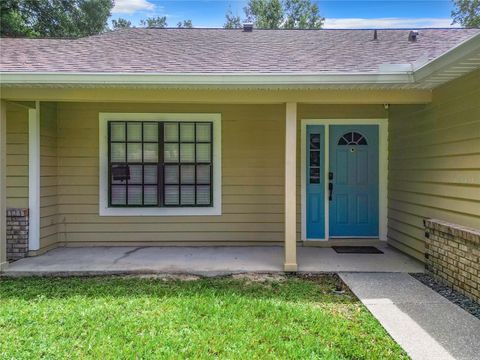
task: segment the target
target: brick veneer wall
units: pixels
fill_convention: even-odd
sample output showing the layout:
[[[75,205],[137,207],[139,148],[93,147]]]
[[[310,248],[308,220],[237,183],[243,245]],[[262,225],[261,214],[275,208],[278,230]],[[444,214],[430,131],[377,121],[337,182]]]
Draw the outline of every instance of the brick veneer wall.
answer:
[[[26,256],[28,251],[29,222],[29,209],[7,208],[7,260],[12,261],[20,259]]]
[[[427,272],[437,279],[451,286],[456,290],[475,301],[480,302],[480,230],[464,227],[438,220],[430,219],[424,221],[425,228],[426,244],[426,268]]]

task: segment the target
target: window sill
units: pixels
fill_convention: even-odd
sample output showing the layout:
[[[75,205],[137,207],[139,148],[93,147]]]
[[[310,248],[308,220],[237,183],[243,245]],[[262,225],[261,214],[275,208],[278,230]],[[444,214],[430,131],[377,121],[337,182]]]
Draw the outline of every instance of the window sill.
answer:
[[[217,216],[221,215],[221,206],[215,206],[213,207],[186,207],[164,208],[131,208],[109,207],[99,209],[99,215],[102,216]]]

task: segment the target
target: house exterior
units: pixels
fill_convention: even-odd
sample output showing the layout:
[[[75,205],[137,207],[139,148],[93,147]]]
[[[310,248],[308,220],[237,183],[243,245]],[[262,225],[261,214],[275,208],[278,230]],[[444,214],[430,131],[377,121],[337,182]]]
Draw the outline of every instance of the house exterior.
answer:
[[[286,271],[297,271],[296,247],[341,244],[365,244],[380,240],[424,262],[426,253],[424,219],[434,218],[465,227],[480,229],[480,29],[377,30],[302,30],[126,29],[81,39],[1,39],[0,66],[1,98],[0,156],[1,229],[0,262],[5,269],[9,245],[9,257],[34,256],[59,246],[142,245],[284,245]]]

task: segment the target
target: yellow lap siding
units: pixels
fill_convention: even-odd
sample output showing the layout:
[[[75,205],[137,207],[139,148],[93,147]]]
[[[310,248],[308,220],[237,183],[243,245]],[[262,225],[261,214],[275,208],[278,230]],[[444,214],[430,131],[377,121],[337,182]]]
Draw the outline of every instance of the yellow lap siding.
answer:
[[[68,244],[89,243],[169,243],[173,242],[186,243],[277,243],[283,241],[283,169],[284,105],[206,105],[158,104],[106,104],[90,103],[80,104],[58,103],[58,138],[57,142],[58,160],[58,205],[61,239]],[[110,112],[133,113],[143,112],[222,113],[222,216],[152,217],[102,217],[98,215],[98,112]]]
[[[40,171],[40,248],[42,249],[58,242],[58,228],[57,224],[58,220],[57,193],[57,135],[56,104],[50,103],[41,103],[40,109],[40,160],[41,164]]]
[[[60,240],[70,244],[139,243],[143,244],[174,243],[229,243],[233,244],[256,243],[282,243],[284,227],[284,169],[285,105],[219,105],[79,103],[58,103],[57,149],[58,153],[57,183]],[[189,112],[222,113],[222,216],[150,217],[99,217],[98,212],[98,112]],[[356,105],[334,106],[301,104],[298,108],[298,127],[301,119],[309,117],[318,118],[328,117],[339,118],[381,118],[386,116],[382,105]],[[300,133],[298,130],[297,165],[297,223],[300,224]],[[300,239],[300,226],[298,228],[298,239]]]
[[[7,207],[22,208],[28,208],[28,109],[22,106],[11,103],[7,103],[7,186]]]
[[[391,107],[389,118],[389,225],[388,237],[390,244],[424,261],[424,245],[423,218],[436,218],[466,226],[480,228],[480,87],[480,69],[434,90],[432,104],[417,106],[405,106],[395,105]]]

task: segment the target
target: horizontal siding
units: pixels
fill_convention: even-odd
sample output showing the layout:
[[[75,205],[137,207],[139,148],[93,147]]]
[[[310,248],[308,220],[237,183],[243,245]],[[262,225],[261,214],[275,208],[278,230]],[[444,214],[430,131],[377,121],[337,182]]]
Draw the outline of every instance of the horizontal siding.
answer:
[[[56,104],[48,103],[41,103],[40,122],[40,160],[41,164],[40,173],[40,248],[48,247],[58,242],[58,228],[57,224],[58,220],[57,191],[57,133]]]
[[[72,245],[79,243],[167,243],[176,242],[195,243],[199,242],[220,243],[249,243],[253,242],[276,243],[283,240],[283,173],[284,105],[201,105],[119,104],[88,104],[58,103],[57,149],[58,153],[57,184],[60,240]],[[99,217],[98,212],[98,112],[209,112],[222,114],[222,216],[173,217]]]
[[[432,104],[417,106],[391,106],[389,120],[389,188],[388,237],[391,245],[424,261],[424,241],[423,218],[436,218],[466,226],[480,228],[480,87],[480,71],[476,71],[434,90]]]
[[[12,103],[7,103],[7,173],[7,207],[22,208],[28,208],[28,109],[22,106],[16,105]]]
[[[283,242],[284,220],[284,155],[285,105],[193,105],[171,104],[102,104],[58,103],[57,124],[57,199],[59,218],[59,240],[72,245],[83,243],[164,243],[182,242],[187,243],[274,243]],[[209,112],[222,114],[222,216],[155,217],[99,217],[98,212],[98,112]],[[378,118],[385,117],[383,106],[345,106],[299,105],[298,118]],[[298,236],[300,240],[300,130],[298,136],[297,210]]]

